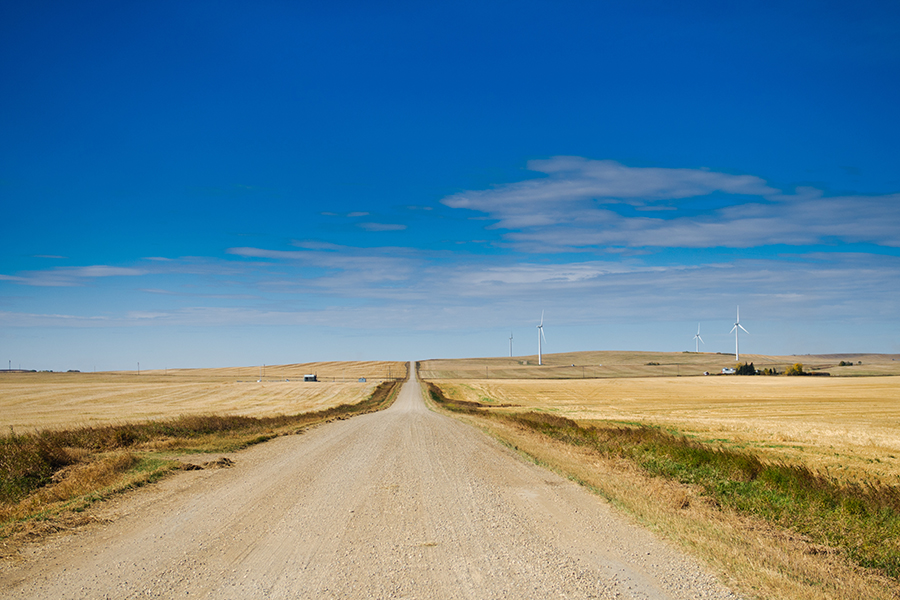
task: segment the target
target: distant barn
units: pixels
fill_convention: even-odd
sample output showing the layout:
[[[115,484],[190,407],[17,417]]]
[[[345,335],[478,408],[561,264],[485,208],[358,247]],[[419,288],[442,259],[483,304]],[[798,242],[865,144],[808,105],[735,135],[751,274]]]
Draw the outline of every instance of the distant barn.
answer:
[[[366,383],[366,378],[364,377],[360,377],[358,380],[359,383]]]
[[[307,382],[317,382],[317,375],[315,374],[306,374],[308,375],[304,375],[304,381]]]

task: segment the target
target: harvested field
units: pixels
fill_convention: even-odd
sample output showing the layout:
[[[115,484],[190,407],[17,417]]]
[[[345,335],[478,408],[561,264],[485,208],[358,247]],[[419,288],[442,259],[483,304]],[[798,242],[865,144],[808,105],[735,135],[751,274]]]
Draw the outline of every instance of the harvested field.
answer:
[[[842,478],[900,483],[900,377],[841,378],[807,377],[640,378],[588,380],[434,380],[451,398],[521,406],[496,410],[543,410],[582,422],[601,421],[654,424],[731,448],[747,448],[769,459],[799,462]]]
[[[324,362],[273,366],[213,369],[186,369],[159,371],[86,373],[0,373],[0,428],[19,432],[37,429],[68,428],[134,421],[166,419],[181,415],[214,414],[262,417],[319,410],[345,403],[355,403],[369,395],[377,384],[389,377],[404,377],[407,365],[399,362]],[[319,382],[302,382],[303,374],[318,374]],[[364,384],[357,381],[360,377],[368,379]]]
[[[609,351],[593,351],[553,354],[544,354],[543,365],[538,365],[537,356],[503,357],[467,359],[440,359],[420,361],[420,375],[426,379],[559,379],[642,377],[681,377],[702,376],[705,371],[716,375],[724,368],[737,366],[733,354],[681,352],[677,353]],[[742,353],[740,363],[752,362],[757,369],[773,368],[782,373],[795,363],[802,363],[805,370],[813,372],[827,372],[832,376],[851,377],[885,375],[900,375],[900,355],[872,354],[849,354],[786,356],[770,356]]]

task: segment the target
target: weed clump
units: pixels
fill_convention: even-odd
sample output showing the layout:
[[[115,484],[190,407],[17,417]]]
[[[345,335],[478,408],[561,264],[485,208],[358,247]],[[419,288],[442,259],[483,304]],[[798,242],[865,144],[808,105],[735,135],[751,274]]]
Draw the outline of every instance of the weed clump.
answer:
[[[438,386],[430,382],[425,382],[429,397],[433,402],[445,409],[454,412],[469,414],[485,414],[489,415],[493,413],[483,413],[481,409],[490,408],[505,408],[518,406],[514,404],[473,402],[448,398]]]

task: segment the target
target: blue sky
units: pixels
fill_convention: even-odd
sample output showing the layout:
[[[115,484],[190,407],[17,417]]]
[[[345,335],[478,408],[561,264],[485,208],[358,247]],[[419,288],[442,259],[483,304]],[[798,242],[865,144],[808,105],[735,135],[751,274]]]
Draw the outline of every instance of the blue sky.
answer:
[[[900,9],[896,3],[579,2],[259,2],[34,2],[0,5],[0,362],[33,369],[122,369],[270,364],[319,360],[398,359],[506,355],[511,331],[516,354],[536,353],[536,324],[545,311],[546,352],[620,349],[689,351],[699,322],[706,352],[732,352],[735,306],[741,305],[742,351],[754,353],[900,352],[900,42]]]

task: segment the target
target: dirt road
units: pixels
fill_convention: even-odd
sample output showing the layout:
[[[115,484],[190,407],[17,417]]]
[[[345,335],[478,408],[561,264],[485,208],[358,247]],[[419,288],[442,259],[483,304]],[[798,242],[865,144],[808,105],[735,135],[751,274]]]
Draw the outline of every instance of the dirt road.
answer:
[[[284,437],[231,456],[237,465],[230,469],[190,471],[111,503],[105,510],[112,521],[28,550],[23,559],[0,566],[0,598],[57,599],[138,598],[449,598],[620,598],[651,599],[736,598],[700,567],[649,533],[627,523],[600,500],[573,483],[525,462],[475,429],[425,408],[417,380],[410,380],[391,409],[325,425],[301,435]]]

